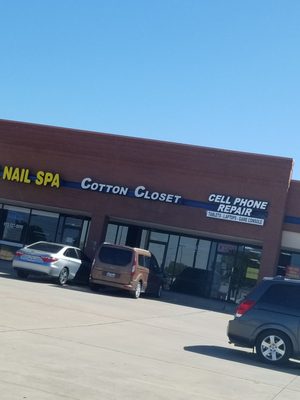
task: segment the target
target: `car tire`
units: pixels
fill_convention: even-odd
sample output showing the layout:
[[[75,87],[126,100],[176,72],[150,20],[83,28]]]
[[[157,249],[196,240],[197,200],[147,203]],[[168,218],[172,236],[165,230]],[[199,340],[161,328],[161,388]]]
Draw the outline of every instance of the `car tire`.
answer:
[[[62,286],[66,284],[68,280],[69,276],[69,271],[67,267],[64,267],[60,272],[58,279],[58,283]]]
[[[284,333],[280,331],[271,329],[263,332],[257,338],[255,347],[256,349],[256,353],[260,361],[270,364],[283,364],[288,361],[292,354],[292,345],[289,337]]]
[[[19,278],[26,279],[28,277],[29,273],[28,271],[18,269],[17,271],[16,269],[16,273]]]
[[[134,291],[131,292],[131,296],[136,299],[138,299],[140,297],[142,288],[142,283],[140,282],[138,282]]]

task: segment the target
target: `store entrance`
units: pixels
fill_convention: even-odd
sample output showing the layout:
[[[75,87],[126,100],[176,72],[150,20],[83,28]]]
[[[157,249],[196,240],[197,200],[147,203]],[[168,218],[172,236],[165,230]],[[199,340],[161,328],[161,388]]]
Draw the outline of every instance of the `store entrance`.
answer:
[[[236,261],[237,245],[233,245],[229,244],[219,243],[217,249],[215,261],[213,277],[213,281],[211,289],[211,296],[218,299],[223,300],[227,300],[230,296],[231,286],[232,288],[231,281],[232,275],[235,268]]]
[[[81,218],[77,218],[66,216],[65,215],[62,219],[61,242],[72,246],[78,247],[79,245],[82,229],[82,222],[83,222]]]
[[[167,231],[160,230],[145,226],[113,222],[109,222],[105,235],[105,241],[117,244],[124,244],[148,249],[154,254],[166,277],[166,287],[174,291],[206,297],[210,297],[226,301],[238,302],[256,285],[260,264],[261,248],[245,244],[223,241]]]
[[[255,248],[248,246],[223,243],[218,243],[214,266],[213,280],[211,290],[211,297],[236,303],[240,302],[255,285],[257,281],[258,277],[260,262],[260,258],[261,252]]]

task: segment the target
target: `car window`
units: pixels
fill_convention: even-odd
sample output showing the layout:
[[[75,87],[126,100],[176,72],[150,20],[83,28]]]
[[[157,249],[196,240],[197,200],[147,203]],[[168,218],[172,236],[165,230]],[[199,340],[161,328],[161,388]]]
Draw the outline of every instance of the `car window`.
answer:
[[[270,304],[274,306],[286,307],[300,310],[300,285],[291,285],[277,284],[271,286],[262,296],[259,301],[265,304]]]
[[[138,257],[138,261],[139,265],[147,268],[150,268],[150,257],[145,255],[139,254]]]
[[[51,253],[58,253],[64,246],[57,244],[41,242],[40,242],[28,246],[28,248],[36,250],[43,251]]]
[[[127,266],[130,262],[131,264],[132,256],[132,251],[128,249],[123,249],[111,247],[107,247],[105,246],[100,248],[99,255],[99,260],[104,263],[110,264],[118,266]]]
[[[151,258],[148,256],[144,256],[144,262],[146,267],[149,268],[151,267]]]
[[[144,256],[140,254],[138,256],[138,264],[141,266],[145,266],[145,263]]]
[[[70,248],[68,249],[64,252],[64,255],[67,257],[74,258],[78,259],[79,258],[75,250],[76,249]]]

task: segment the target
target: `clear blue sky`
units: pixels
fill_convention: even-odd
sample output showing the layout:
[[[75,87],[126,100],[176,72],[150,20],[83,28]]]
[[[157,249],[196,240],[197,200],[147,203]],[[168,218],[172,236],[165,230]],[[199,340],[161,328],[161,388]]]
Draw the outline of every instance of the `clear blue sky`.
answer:
[[[295,159],[293,179],[300,179],[300,0],[29,0],[0,0],[0,118],[112,133],[227,149],[290,157]]]

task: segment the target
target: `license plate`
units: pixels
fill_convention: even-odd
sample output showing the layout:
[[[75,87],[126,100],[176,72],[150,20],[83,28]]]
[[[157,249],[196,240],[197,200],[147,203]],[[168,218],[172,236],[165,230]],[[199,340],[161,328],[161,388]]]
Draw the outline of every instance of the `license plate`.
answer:
[[[106,272],[106,276],[112,278],[116,277],[116,274],[111,272]]]

